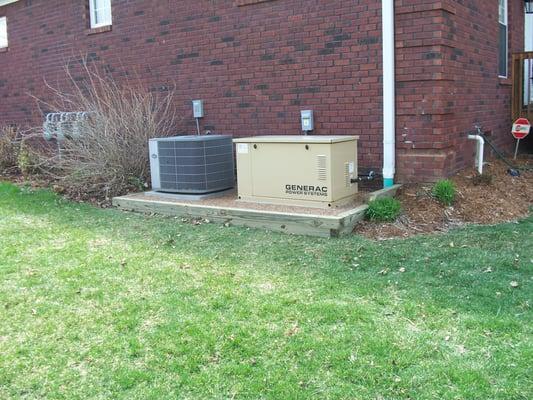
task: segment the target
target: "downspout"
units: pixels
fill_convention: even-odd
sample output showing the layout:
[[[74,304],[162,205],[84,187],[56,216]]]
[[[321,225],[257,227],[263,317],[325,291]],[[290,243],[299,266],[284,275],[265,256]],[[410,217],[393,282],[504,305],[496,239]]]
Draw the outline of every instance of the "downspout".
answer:
[[[383,128],[384,132],[383,143],[383,174],[384,188],[394,185],[395,165],[395,120],[396,116],[395,101],[395,55],[394,0],[382,0],[382,21],[383,51]]]

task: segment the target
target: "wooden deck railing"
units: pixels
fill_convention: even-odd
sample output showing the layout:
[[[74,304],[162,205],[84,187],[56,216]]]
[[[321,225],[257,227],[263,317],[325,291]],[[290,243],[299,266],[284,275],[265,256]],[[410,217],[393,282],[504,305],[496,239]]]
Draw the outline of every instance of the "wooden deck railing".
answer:
[[[513,54],[512,63],[512,75],[513,79],[512,98],[512,119],[515,120],[518,118],[523,117],[527,118],[531,121],[533,121],[533,52],[524,52]]]

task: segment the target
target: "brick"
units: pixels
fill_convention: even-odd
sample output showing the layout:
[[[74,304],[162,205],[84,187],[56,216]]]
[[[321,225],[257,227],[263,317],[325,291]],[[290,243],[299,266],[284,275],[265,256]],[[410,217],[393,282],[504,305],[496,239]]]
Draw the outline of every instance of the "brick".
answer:
[[[8,16],[10,49],[0,54],[0,123],[41,125],[42,117],[29,94],[50,101],[50,93],[43,82],[61,82],[64,64],[83,55],[119,82],[135,77],[156,93],[164,92],[175,85],[177,89],[176,111],[185,117],[182,130],[194,132],[195,126],[191,117],[190,98],[204,98],[206,115],[202,128],[237,136],[261,134],[298,134],[300,130],[299,110],[310,107],[316,111],[316,134],[360,134],[360,166],[380,171],[382,159],[382,101],[381,2],[373,0],[222,0],[215,2],[191,0],[145,1],[113,0],[113,28],[88,30],[87,1],[33,0],[17,2],[0,8],[0,15]],[[396,0],[396,6],[398,178],[404,181],[437,179],[473,163],[473,144],[464,137],[475,123],[482,123],[498,145],[508,148],[512,142],[509,134],[511,86],[497,77],[497,3],[480,0],[457,1]],[[510,34],[510,53],[523,49],[523,0],[509,0]]]

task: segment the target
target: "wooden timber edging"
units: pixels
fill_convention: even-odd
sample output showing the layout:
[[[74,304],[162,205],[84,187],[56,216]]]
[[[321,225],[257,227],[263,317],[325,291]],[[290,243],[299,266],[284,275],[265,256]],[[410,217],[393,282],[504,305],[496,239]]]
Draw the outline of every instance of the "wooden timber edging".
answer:
[[[216,223],[262,229],[293,234],[331,238],[351,234],[356,224],[364,218],[367,205],[361,205],[337,215],[321,215],[281,212],[195,204],[181,202],[162,197],[148,198],[142,194],[133,194],[113,198],[113,205],[121,210],[195,219],[200,218]],[[370,193],[366,199],[370,200],[380,197],[395,195],[400,186],[399,184],[389,188]]]

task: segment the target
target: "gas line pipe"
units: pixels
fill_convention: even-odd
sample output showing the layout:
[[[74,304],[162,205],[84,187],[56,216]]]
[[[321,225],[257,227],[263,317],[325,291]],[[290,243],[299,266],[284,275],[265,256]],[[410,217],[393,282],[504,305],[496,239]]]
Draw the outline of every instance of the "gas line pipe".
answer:
[[[476,140],[477,143],[476,148],[476,164],[478,172],[481,175],[483,172],[483,167],[484,147],[485,141],[483,137],[478,133],[479,134],[470,134],[468,135],[468,139],[472,140]],[[476,126],[476,130],[480,131],[480,127]]]

